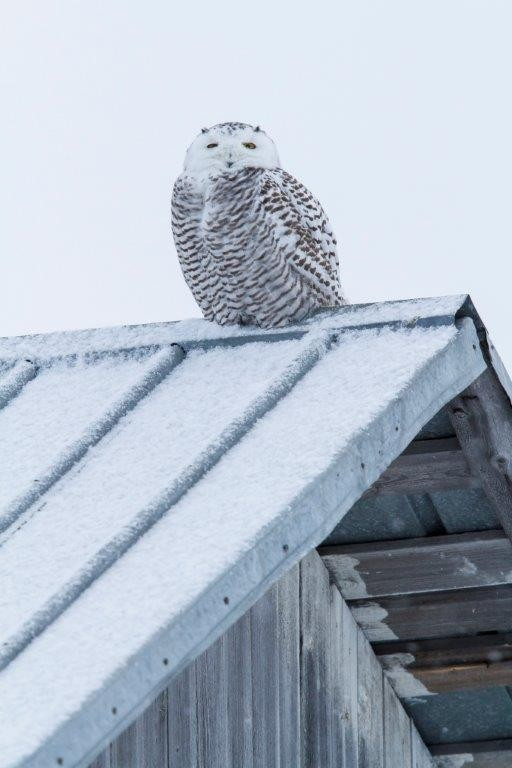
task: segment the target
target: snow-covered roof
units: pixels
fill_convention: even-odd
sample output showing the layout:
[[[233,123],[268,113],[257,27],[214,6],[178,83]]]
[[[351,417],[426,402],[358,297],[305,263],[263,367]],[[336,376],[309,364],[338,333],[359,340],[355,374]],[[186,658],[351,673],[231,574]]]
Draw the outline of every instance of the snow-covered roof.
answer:
[[[0,748],[0,768],[65,766],[83,766],[153,698],[172,673],[183,667],[233,622],[286,570],[322,541],[354,503],[444,404],[470,384],[486,367],[478,338],[482,326],[467,296],[345,307],[283,331],[220,327],[205,320],[54,334],[0,340]]]

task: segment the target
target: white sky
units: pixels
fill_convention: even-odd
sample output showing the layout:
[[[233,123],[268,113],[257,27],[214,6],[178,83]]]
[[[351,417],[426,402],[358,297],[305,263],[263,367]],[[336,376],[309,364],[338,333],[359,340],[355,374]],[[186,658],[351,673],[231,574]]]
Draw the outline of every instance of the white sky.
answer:
[[[512,276],[512,1],[506,0],[346,0],[313,2],[252,0],[237,3],[110,0],[13,0],[3,5],[0,35],[1,150],[0,223],[0,335],[71,328],[177,319],[199,314],[179,271],[170,232],[170,191],[187,146],[202,126],[233,119],[261,124],[277,142],[283,166],[300,178],[323,202],[341,243],[342,280],[353,302],[470,292],[507,364],[512,371],[510,280]]]

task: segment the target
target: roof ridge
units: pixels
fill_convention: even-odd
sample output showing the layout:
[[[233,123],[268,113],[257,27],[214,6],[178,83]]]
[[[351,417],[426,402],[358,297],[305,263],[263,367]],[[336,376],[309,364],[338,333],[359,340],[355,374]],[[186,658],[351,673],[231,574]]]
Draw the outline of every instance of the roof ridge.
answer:
[[[346,328],[351,326],[357,328],[375,323],[384,324],[423,318],[423,322],[444,316],[452,319],[468,302],[467,294],[453,296],[398,300],[363,304],[351,304],[319,311],[302,323],[281,328],[265,329],[249,326],[222,326],[200,318],[149,324],[118,326],[105,328],[64,331],[13,337],[0,337],[0,358],[11,361],[22,357],[45,360],[87,353],[98,354],[144,347],[160,347],[173,342],[181,344],[185,348],[192,348],[197,345],[234,344],[259,340],[272,341],[300,336],[313,328],[320,328],[339,323]]]

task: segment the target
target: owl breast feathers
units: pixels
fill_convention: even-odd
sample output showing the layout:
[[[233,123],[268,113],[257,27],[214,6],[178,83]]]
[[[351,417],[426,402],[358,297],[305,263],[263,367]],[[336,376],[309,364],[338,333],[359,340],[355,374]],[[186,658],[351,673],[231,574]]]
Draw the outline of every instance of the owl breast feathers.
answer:
[[[340,306],[345,303],[340,285],[335,237],[321,205],[302,184],[282,169],[243,165],[204,176],[185,172],[175,182],[172,200],[172,226],[179,260],[186,281],[206,318],[221,324],[252,324],[267,328],[283,326],[303,319],[319,308]]]

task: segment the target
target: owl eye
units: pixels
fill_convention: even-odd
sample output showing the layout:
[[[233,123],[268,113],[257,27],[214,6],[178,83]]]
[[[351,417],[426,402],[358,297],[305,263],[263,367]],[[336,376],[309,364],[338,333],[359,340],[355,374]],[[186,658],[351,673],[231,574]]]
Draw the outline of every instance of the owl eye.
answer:
[[[256,148],[256,145],[252,142],[243,142],[243,146],[248,149],[250,149],[252,150]]]
[[[218,143],[211,143],[207,145],[207,148],[210,149],[214,148],[218,146]]]

